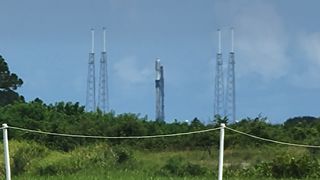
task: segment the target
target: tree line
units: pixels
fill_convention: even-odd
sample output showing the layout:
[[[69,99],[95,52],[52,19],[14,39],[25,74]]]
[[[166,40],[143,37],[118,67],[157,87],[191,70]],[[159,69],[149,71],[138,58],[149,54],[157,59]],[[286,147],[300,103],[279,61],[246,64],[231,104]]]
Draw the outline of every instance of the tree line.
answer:
[[[0,123],[7,123],[11,126],[21,127],[31,129],[59,133],[107,136],[137,136],[166,134],[195,131],[219,127],[219,119],[215,119],[215,122],[205,124],[195,117],[190,123],[175,120],[171,123],[150,120],[146,117],[141,117],[137,114],[127,113],[116,115],[115,111],[104,114],[100,111],[96,112],[85,112],[84,107],[76,103],[66,102],[68,103],[61,102],[54,104],[46,105],[39,98],[29,102],[18,102],[0,107]],[[287,142],[320,145],[320,119],[313,117],[297,117],[288,119],[282,124],[274,124],[268,123],[266,118],[262,117],[247,118],[233,124],[228,125],[228,127],[257,136]],[[113,144],[123,144],[145,149],[173,149],[177,150],[188,149],[205,149],[209,150],[218,148],[219,142],[219,133],[216,131],[184,136],[150,139],[128,140],[111,139],[106,141]],[[35,141],[49,147],[66,151],[72,150],[78,146],[90,144],[100,140],[80,138],[62,137],[40,134],[28,133],[16,130],[9,130],[10,138],[15,139],[25,139]],[[235,146],[255,147],[270,143],[252,139],[242,135],[226,130],[225,144],[226,148],[231,148]]]

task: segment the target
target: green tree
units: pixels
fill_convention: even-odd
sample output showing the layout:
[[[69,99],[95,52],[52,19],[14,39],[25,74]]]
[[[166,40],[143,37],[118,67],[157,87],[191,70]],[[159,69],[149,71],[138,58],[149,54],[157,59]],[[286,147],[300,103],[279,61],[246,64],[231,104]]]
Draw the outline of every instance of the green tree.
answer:
[[[2,106],[13,103],[15,101],[24,101],[24,98],[14,91],[23,84],[23,82],[15,73],[11,73],[9,69],[8,64],[6,63],[4,58],[0,55],[0,106]]]
[[[220,126],[221,123],[228,124],[228,118],[226,116],[222,116],[217,114],[217,115],[214,116],[214,123],[216,126]]]

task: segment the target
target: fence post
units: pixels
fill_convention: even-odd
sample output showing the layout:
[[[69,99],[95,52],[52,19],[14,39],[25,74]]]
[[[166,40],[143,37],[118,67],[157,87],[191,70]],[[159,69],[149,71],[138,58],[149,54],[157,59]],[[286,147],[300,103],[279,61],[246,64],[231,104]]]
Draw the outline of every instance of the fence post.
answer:
[[[225,131],[224,133],[225,128],[225,124],[223,123],[221,123],[220,136],[220,143],[219,158],[219,167],[218,176],[218,180],[222,180],[223,176],[223,166],[224,150],[224,139]]]
[[[3,137],[4,153],[4,157],[6,172],[6,180],[11,180],[11,176],[10,163],[9,151],[8,136],[8,125],[6,124],[2,124],[3,132]]]

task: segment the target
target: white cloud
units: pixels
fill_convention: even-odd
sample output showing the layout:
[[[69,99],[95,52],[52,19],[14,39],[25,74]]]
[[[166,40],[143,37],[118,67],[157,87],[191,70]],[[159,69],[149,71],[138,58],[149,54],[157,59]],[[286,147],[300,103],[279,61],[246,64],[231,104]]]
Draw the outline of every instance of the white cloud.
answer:
[[[122,81],[127,84],[140,84],[145,83],[151,80],[152,78],[152,69],[149,67],[138,66],[140,65],[135,57],[127,57],[119,61],[114,64],[113,68],[115,72],[116,77]]]
[[[293,79],[292,81],[294,85],[305,88],[320,88],[320,70],[319,72],[320,66],[320,32],[315,32],[313,33],[306,33],[301,35],[298,40],[299,46],[300,49],[305,58],[301,59],[299,63],[303,68],[300,72],[293,75]]]
[[[320,67],[320,32],[314,32],[316,33],[305,34],[300,37],[300,42],[301,48],[305,54],[308,58],[308,60],[311,64],[313,66],[315,65]]]
[[[295,86],[300,88],[311,89],[316,89],[320,88],[320,83],[319,85],[320,79],[320,77],[319,68],[313,67],[311,66],[306,69],[308,70],[301,73],[299,73],[292,75],[291,83]]]
[[[262,1],[253,1],[242,3],[235,1],[228,1],[227,3],[218,5],[223,6],[218,9],[230,9],[227,16],[217,14],[221,18],[221,23],[227,26],[235,26],[235,47],[237,67],[237,71],[240,76],[256,74],[266,80],[279,78],[287,74],[289,70],[289,59],[286,53],[288,47],[288,43],[282,19],[275,9],[272,5]]]

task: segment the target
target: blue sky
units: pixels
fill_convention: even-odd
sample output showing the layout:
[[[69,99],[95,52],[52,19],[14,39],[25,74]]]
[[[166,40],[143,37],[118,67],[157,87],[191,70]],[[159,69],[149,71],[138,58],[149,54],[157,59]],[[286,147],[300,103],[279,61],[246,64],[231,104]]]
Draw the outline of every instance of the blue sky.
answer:
[[[204,121],[212,119],[213,103],[215,58],[217,50],[217,36],[216,31],[219,27],[222,31],[223,57],[226,59],[230,49],[230,40],[229,27],[235,27],[236,84],[237,88],[237,118],[255,117],[260,113],[272,122],[282,122],[290,117],[308,115],[319,116],[320,68],[320,25],[318,20],[320,3],[315,0],[304,1],[278,0],[261,1],[239,0],[199,0],[95,0],[91,1],[61,0],[50,1],[46,0],[33,0],[23,1],[13,0],[0,2],[0,53],[8,62],[12,71],[18,74],[25,81],[19,91],[28,101],[38,97],[48,103],[63,101],[79,102],[85,105],[86,83],[88,54],[90,50],[90,28],[96,28],[96,62],[98,67],[99,54],[102,49],[102,26],[107,27],[107,49],[109,65],[110,106],[116,113],[131,112],[145,115],[154,120],[155,93],[154,84],[154,61],[159,56],[165,69],[165,113],[168,121],[174,119],[185,120],[197,117]]]

